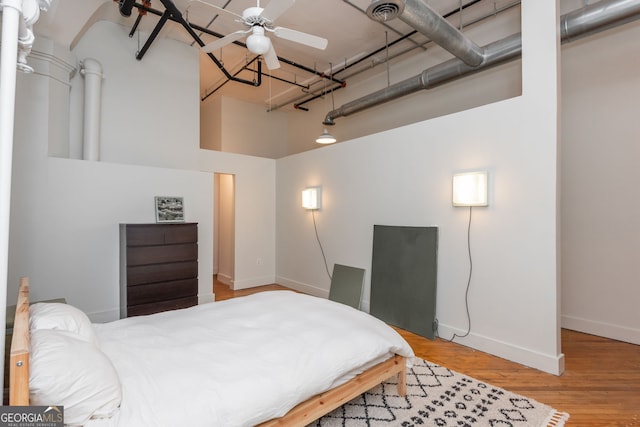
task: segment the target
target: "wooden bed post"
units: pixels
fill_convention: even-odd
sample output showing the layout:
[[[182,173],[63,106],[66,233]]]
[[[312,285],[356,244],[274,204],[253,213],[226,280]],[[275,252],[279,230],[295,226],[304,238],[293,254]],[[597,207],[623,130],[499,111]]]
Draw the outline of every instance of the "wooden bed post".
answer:
[[[13,332],[11,344],[10,363],[10,379],[9,404],[13,406],[24,406],[29,405],[29,296],[29,280],[25,277],[20,278],[19,288]]]
[[[404,397],[406,396],[407,385],[406,378],[406,360],[401,358],[400,363],[400,370],[397,375],[397,391],[399,396]]]

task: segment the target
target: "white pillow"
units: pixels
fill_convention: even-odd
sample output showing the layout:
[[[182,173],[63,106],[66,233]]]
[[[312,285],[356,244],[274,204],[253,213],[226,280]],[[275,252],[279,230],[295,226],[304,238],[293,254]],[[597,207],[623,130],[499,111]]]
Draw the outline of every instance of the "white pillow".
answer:
[[[30,330],[51,329],[66,331],[78,334],[81,339],[95,344],[99,343],[90,320],[85,313],[74,306],[62,303],[35,303],[30,306]]]
[[[114,367],[106,355],[95,344],[79,339],[73,333],[52,329],[39,329],[31,332],[30,373],[29,377],[30,389],[30,404],[43,406],[60,405],[64,407],[64,425],[83,425],[91,418],[109,418],[115,414],[122,400],[122,390],[120,380]]]

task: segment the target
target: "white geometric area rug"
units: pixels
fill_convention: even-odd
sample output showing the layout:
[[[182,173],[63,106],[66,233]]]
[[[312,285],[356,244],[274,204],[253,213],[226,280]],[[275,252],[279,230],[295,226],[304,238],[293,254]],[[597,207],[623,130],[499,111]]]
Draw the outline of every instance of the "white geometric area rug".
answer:
[[[463,375],[433,363],[416,358],[413,367],[407,371],[407,392],[406,397],[397,396],[397,381],[395,376],[309,425],[320,427],[364,427],[392,426],[407,427],[431,426],[446,427],[477,427],[483,426],[498,427],[563,427],[570,414],[557,411],[532,399],[519,395]]]

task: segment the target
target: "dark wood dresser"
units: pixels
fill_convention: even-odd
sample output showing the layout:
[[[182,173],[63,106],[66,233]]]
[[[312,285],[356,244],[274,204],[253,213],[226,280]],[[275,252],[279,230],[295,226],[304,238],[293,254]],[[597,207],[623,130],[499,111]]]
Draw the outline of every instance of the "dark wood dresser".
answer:
[[[149,314],[192,306],[198,304],[198,262],[197,223],[161,224],[120,224],[120,318]]]

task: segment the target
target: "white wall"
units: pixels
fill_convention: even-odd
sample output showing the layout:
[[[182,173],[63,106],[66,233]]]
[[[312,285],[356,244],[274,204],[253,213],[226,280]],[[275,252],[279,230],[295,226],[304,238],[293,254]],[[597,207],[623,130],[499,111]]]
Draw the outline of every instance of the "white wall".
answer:
[[[287,130],[287,114],[280,111],[274,111],[268,112],[264,106],[250,103],[227,97],[220,98],[209,98],[202,103],[201,113],[203,142],[202,147],[240,154],[247,154],[275,159],[287,155],[288,128]]]
[[[268,159],[199,149],[198,50],[163,38],[158,38],[142,61],[135,61],[136,44],[128,38],[127,29],[101,21],[88,30],[73,53],[79,59],[91,56],[102,63],[105,74],[102,102],[101,163],[48,157],[48,148],[65,146],[65,134],[59,130],[57,109],[68,108],[71,116],[70,148],[81,142],[72,140],[81,121],[76,103],[83,83],[78,75],[72,80],[71,97],[65,98],[57,86],[65,83],[39,74],[20,75],[15,145],[10,253],[9,284],[16,284],[19,276],[31,276],[34,298],[63,297],[87,311],[94,320],[112,320],[118,314],[118,224],[122,222],[154,222],[153,195],[182,195],[185,199],[186,220],[199,223],[199,297],[201,302],[212,300],[213,226],[213,173],[219,171],[236,175],[236,258],[234,277],[244,286],[272,283],[275,277],[275,161]],[[9,287],[8,301],[15,300],[16,289]],[[253,217],[256,211],[261,214],[259,221]],[[257,267],[256,257],[263,262]]]
[[[186,169],[192,169],[200,149],[199,108],[199,77],[198,50],[168,38],[158,38],[140,62],[134,58],[139,47],[137,37],[128,38],[129,29],[106,21],[98,21],[78,43],[73,52],[80,61],[88,57],[97,59],[103,66],[101,141],[100,157],[101,161]],[[84,81],[78,74],[73,80],[75,93],[82,93]],[[75,116],[72,125],[76,127],[83,126],[79,116]]]
[[[239,289],[273,283],[275,279],[275,237],[276,215],[275,205],[276,189],[275,185],[276,163],[273,159],[246,156],[230,153],[202,150],[199,156],[199,170],[211,170],[234,175],[235,192],[234,269],[234,288]]]
[[[19,276],[30,276],[34,300],[62,297],[84,309],[95,320],[109,320],[119,317],[118,225],[127,222],[154,222],[153,195],[180,194],[185,196],[187,221],[199,222],[200,253],[211,253],[212,215],[212,181],[208,173],[131,166],[48,157],[49,142],[54,146],[62,146],[60,140],[66,134],[54,130],[61,128],[58,111],[69,98],[58,88],[64,83],[46,76],[21,74],[19,78],[17,111],[28,120],[20,120],[16,124],[11,215],[10,258],[8,301],[15,301]],[[213,296],[211,285],[211,263],[201,262],[199,268],[199,296],[201,301],[211,301]]]
[[[184,197],[186,222],[198,222],[199,252],[199,302],[213,301],[211,262],[207,262],[205,257],[212,252],[212,224],[208,221],[212,216],[211,198],[202,195],[212,194],[212,184],[209,174],[201,172],[172,170],[107,163],[41,157],[37,162],[31,157],[24,162],[15,162],[21,171],[14,175],[14,186],[25,189],[27,180],[34,183],[33,190],[26,192],[17,192],[12,202],[10,290],[8,299],[13,302],[17,293],[17,276],[30,276],[33,300],[38,300],[62,297],[87,312],[94,321],[115,320],[119,315],[119,239],[118,228],[120,223],[154,223],[153,196],[161,194],[179,194]]]
[[[638,217],[640,202],[638,195],[637,162],[640,157],[639,135],[637,122],[640,109],[640,58],[637,54],[637,42],[640,38],[640,23],[636,22],[564,46],[562,52],[562,114],[563,118],[562,141],[562,230],[563,261],[562,325],[567,328],[630,342],[640,345],[640,320],[637,304],[640,299],[640,264],[637,259],[640,252],[640,224]]]
[[[158,38],[141,61],[134,60],[138,45],[128,37],[128,29],[103,21],[94,25],[78,44],[75,52],[78,57],[91,55],[101,60],[106,77],[103,87],[104,98],[102,127],[105,143],[101,159],[108,161],[170,167],[201,171],[235,174],[235,203],[234,286],[243,287],[273,283],[275,275],[275,163],[272,159],[219,152],[200,148],[199,49],[165,38]],[[261,264],[257,265],[256,259],[261,258]]]
[[[556,11],[553,3],[524,0],[523,5],[523,96],[284,158],[277,162],[277,282],[320,295],[328,294],[329,282],[315,237],[310,214],[299,207],[300,190],[311,185],[321,185],[323,189],[323,208],[316,216],[319,234],[330,266],[339,263],[367,268],[365,302],[368,306],[373,225],[437,225],[440,231],[437,311],[441,336],[465,333],[467,323],[464,301],[468,265],[466,257],[466,223],[468,210],[451,207],[451,177],[454,172],[477,168],[489,169],[491,178],[491,205],[474,211],[473,231],[474,275],[470,295],[472,334],[458,342],[552,373],[563,372],[563,358],[559,345],[557,239],[557,66]]]
[[[213,98],[201,103],[200,114],[200,136],[200,144],[201,148],[222,151],[222,102],[221,98]]]

